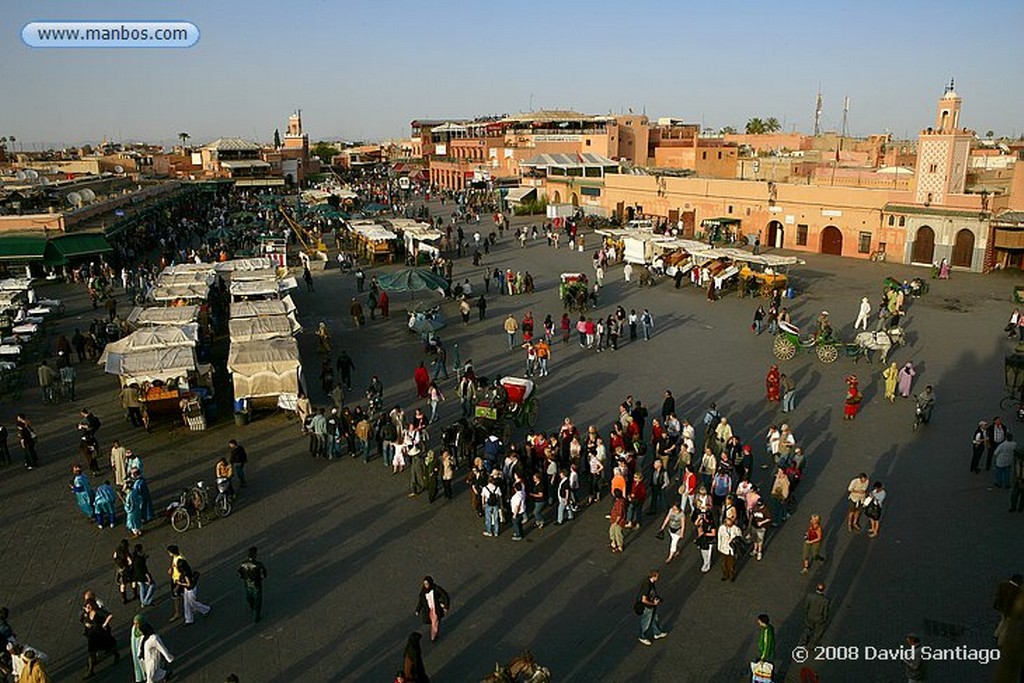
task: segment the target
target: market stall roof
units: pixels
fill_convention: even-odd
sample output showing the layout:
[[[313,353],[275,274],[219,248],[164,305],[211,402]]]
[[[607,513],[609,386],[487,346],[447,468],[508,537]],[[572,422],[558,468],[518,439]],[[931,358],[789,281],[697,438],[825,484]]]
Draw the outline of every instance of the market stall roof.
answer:
[[[532,187],[516,187],[509,190],[506,196],[506,200],[510,202],[519,202],[526,201],[530,195],[536,195],[536,188]]]
[[[691,250],[692,254],[710,259],[725,257],[735,261],[758,264],[774,268],[782,266],[801,265],[807,263],[796,257],[784,256],[771,254],[753,255],[751,252],[735,248],[720,248],[710,249],[706,247],[700,250]]]
[[[220,161],[220,165],[224,168],[231,169],[262,168],[270,168],[271,164],[262,160],[227,160],[225,161]]]
[[[279,315],[296,312],[296,307],[290,296],[286,295],[279,300],[259,300],[231,302],[230,307],[230,318],[240,318],[270,315]]]
[[[397,239],[397,235],[383,226],[376,224],[369,225],[358,223],[352,225],[350,229],[366,239],[373,241],[381,241]]]
[[[218,272],[228,272],[239,271],[260,270],[272,267],[272,263],[269,257],[253,257],[255,258],[234,259],[217,263],[213,265],[214,270]]]
[[[198,318],[199,307],[195,305],[175,307],[136,307],[132,310],[127,319],[128,323],[136,326],[159,325],[182,325],[195,322]]]
[[[164,287],[160,286],[153,287],[149,293],[149,298],[154,301],[173,301],[181,299],[187,300],[206,299],[209,293],[210,286],[203,283],[191,283],[187,284],[173,285]]]
[[[197,263],[187,263],[177,264],[165,267],[160,274],[194,273],[192,272],[206,272],[213,273],[215,270],[214,264],[205,262]]]
[[[183,326],[159,326],[142,328],[118,340],[107,344],[98,362],[102,365],[108,365],[112,362],[117,363],[116,358],[134,352],[151,349],[167,348],[175,346],[187,346],[194,347],[198,336],[198,324],[190,323]]]
[[[14,234],[0,236],[0,261],[20,261],[42,259],[46,250],[48,241],[44,234],[30,234],[22,235]]]
[[[50,240],[51,244],[62,257],[67,258],[96,254],[108,253],[113,250],[103,233],[74,233],[61,235]]]
[[[229,352],[227,368],[232,374],[235,399],[274,396],[285,394],[297,394],[299,387],[299,374],[301,370],[297,341],[292,338],[278,338],[266,340],[232,343]]]
[[[157,287],[166,287],[185,286],[195,284],[201,284],[210,287],[216,280],[216,276],[212,271],[208,272],[197,271],[187,272],[177,272],[169,273],[165,271],[158,276],[155,282]]]
[[[112,365],[108,361],[105,370],[108,374],[121,375],[123,383],[163,381],[184,377],[189,373],[197,371],[197,366],[194,348],[190,346],[171,346],[173,347],[146,349],[117,356],[118,361]]]
[[[289,281],[295,282],[294,278],[288,278],[283,280],[272,279],[232,281],[229,286],[229,291],[232,296],[262,296],[273,295],[278,296],[289,288]]]
[[[0,291],[0,310],[4,310],[14,308],[21,308],[26,302],[24,291],[12,291]]]
[[[278,315],[242,318],[234,318],[229,320],[229,337],[232,344],[244,342],[290,337],[294,332],[292,322],[287,315]]]
[[[277,279],[278,275],[277,271],[274,267],[264,269],[237,271],[231,272],[231,281],[235,282],[265,280],[272,280]]]

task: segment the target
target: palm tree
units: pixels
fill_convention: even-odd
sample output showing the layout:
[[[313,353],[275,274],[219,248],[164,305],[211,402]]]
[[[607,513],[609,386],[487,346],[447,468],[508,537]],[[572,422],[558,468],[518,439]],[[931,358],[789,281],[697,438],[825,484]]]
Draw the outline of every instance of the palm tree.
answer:
[[[181,140],[183,150],[184,152],[187,140],[191,137],[189,133],[185,132],[180,132],[177,137]]]
[[[737,133],[737,129],[732,126],[725,126],[720,129],[720,134],[725,135],[733,135]]]
[[[768,117],[764,122],[765,132],[772,133],[780,131],[782,127],[780,123],[777,118],[773,117]]]
[[[755,117],[748,120],[745,127],[746,134],[763,134],[765,131],[765,122],[759,118]]]
[[[986,133],[986,138],[990,140],[994,137],[994,133],[995,134],[993,130],[988,130]]]

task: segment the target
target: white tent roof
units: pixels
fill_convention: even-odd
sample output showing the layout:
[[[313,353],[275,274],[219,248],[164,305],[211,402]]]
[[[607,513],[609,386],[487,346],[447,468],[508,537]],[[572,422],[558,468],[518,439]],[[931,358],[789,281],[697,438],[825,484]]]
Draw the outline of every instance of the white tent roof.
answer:
[[[232,343],[229,352],[227,367],[232,376],[235,399],[272,396],[298,393],[301,368],[297,343],[294,338],[277,338],[268,340]]]
[[[272,267],[271,260],[267,257],[254,257],[256,258],[236,259],[216,263],[213,267],[218,272],[228,272],[267,269]]]
[[[232,296],[256,296],[279,295],[281,291],[281,284],[275,279],[261,279],[263,280],[241,281],[232,281],[229,286],[229,291]]]
[[[185,263],[168,266],[161,271],[161,274],[169,274],[190,273],[199,272],[214,273],[214,263],[201,262],[203,263]]]
[[[284,300],[257,300],[255,301],[246,301],[232,302],[230,305],[230,319],[248,318],[262,316],[279,316],[288,313]]]
[[[286,315],[237,318],[229,319],[229,335],[232,345],[236,343],[290,337],[294,331],[291,319]]]
[[[149,294],[149,298],[154,301],[174,301],[180,299],[192,300],[197,299],[204,299],[208,296],[210,287],[204,283],[187,284],[167,286],[157,286],[152,288]]]
[[[105,372],[120,375],[125,383],[153,381],[157,380],[166,381],[186,376],[197,369],[194,348],[189,346],[174,346],[165,348],[154,348],[131,352],[117,357],[118,361],[112,365],[109,358]]]
[[[271,266],[271,268],[250,270],[237,270],[232,272],[231,277],[231,282],[236,282],[260,280],[277,279],[278,275],[277,270]]]
[[[197,321],[199,307],[195,305],[190,306],[170,307],[135,307],[129,315],[127,321],[131,324],[139,326],[152,325],[181,325]]]
[[[156,278],[156,285],[159,287],[166,287],[185,286],[193,284],[202,284],[210,287],[216,280],[216,276],[212,270],[206,272],[202,271],[180,272],[163,272]]]
[[[122,354],[153,348],[164,348],[174,346],[195,346],[197,338],[197,324],[190,324],[182,327],[174,326],[158,326],[142,328],[118,340],[107,344],[99,360],[99,364],[105,364],[108,356],[112,354]]]

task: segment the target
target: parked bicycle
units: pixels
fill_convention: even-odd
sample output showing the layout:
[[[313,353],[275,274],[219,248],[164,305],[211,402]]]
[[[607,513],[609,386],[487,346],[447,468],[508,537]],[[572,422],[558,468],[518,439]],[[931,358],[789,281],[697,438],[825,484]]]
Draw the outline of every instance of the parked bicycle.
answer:
[[[191,488],[182,490],[177,500],[172,502],[164,513],[168,515],[172,528],[179,533],[187,531],[194,523],[198,528],[202,528],[204,521],[208,521],[215,515],[221,518],[227,517],[232,512],[232,496],[228,493],[230,486],[223,489],[219,481],[217,494],[211,499],[211,493],[203,481],[199,481]]]

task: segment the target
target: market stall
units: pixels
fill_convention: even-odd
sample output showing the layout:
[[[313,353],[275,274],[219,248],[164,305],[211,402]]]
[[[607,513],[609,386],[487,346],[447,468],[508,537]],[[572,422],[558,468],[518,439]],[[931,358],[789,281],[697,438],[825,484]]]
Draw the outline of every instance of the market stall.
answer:
[[[153,286],[149,292],[147,298],[152,301],[173,306],[192,304],[206,300],[209,294],[210,286],[204,283],[192,282],[194,283],[165,286]]]
[[[232,376],[236,413],[247,412],[253,408],[269,405],[295,411],[300,390],[303,385],[300,359],[297,342],[292,338],[277,338],[259,341],[232,342],[226,367]]]
[[[274,267],[271,259],[267,257],[254,257],[252,258],[232,259],[216,263],[212,266],[216,272],[236,272],[256,270],[265,270]]]
[[[233,318],[229,320],[229,336],[232,345],[242,342],[291,337],[295,332],[291,321],[287,315],[279,315],[275,316],[266,316],[239,318]]]
[[[128,324],[135,327],[155,326],[164,325],[180,326],[197,322],[199,314],[199,306],[195,305],[174,307],[134,307],[127,318]]]
[[[397,234],[373,221],[353,221],[345,225],[354,239],[357,254],[373,263],[379,259],[391,263],[394,256],[394,243],[397,239]]]
[[[300,332],[302,328],[295,315],[296,309],[289,295],[279,300],[274,299],[233,302],[230,307],[230,320],[263,317],[285,317],[289,323],[292,334]]]
[[[271,279],[232,281],[229,286],[229,290],[232,302],[256,299],[278,299],[286,293],[297,288],[297,281],[293,278],[285,278],[280,280]]]

